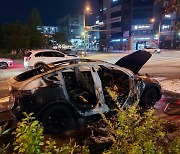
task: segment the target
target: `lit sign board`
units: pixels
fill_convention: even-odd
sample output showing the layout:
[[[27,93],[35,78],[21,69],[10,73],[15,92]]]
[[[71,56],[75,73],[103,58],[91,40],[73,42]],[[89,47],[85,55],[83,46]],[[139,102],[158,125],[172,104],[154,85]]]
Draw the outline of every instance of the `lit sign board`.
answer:
[[[103,25],[104,23],[99,21],[98,19],[96,22],[96,25]]]
[[[167,18],[171,18],[171,15],[170,14],[166,14],[165,17]]]
[[[170,27],[170,25],[162,25],[162,29],[169,29]]]
[[[113,39],[109,42],[119,42],[123,41],[124,42],[129,40],[126,38],[122,38],[124,39]]]
[[[99,20],[96,20],[96,24],[99,24],[100,23]]]
[[[131,29],[134,30],[148,30],[153,29],[153,24],[147,24],[145,25],[132,25]]]
[[[133,38],[133,40],[150,40],[150,38],[148,37],[142,38],[144,37],[140,38]]]

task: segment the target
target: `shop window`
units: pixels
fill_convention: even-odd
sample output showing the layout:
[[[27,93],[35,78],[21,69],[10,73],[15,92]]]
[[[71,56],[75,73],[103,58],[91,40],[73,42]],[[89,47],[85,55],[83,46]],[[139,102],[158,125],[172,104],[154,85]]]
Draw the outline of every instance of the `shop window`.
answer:
[[[121,16],[121,11],[118,11],[111,13],[111,18],[113,18]]]

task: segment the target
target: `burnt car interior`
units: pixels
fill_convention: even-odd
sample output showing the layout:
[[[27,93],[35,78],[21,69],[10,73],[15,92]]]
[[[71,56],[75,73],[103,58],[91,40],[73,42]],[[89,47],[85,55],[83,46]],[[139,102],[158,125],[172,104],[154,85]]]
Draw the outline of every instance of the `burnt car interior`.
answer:
[[[106,104],[110,107],[113,107],[115,103],[114,104],[114,99],[112,97],[109,92],[109,90],[113,92],[117,95],[117,100],[120,104],[121,105],[125,102],[128,97],[130,90],[129,80],[129,76],[123,72],[120,71],[113,68],[108,68],[102,65],[101,65],[99,70],[98,73],[101,79],[103,91],[105,99]]]
[[[70,101],[74,102],[79,110],[84,111],[90,110],[96,107],[98,101],[96,97],[95,90],[95,84],[91,72],[91,68],[89,67],[85,67],[87,68],[76,68],[73,70],[67,70],[63,72],[63,76],[65,81],[67,91],[70,98]],[[108,90],[115,92],[117,94],[117,98],[121,105],[125,102],[128,97],[130,91],[129,84],[129,76],[123,72],[116,70],[112,68],[110,69],[104,66],[100,65],[97,72],[101,80],[102,86],[103,91],[106,104],[110,107],[114,107],[115,104],[113,99]]]
[[[86,70],[82,70],[78,68],[73,69],[69,70],[63,71],[63,76],[66,86],[67,91],[70,99],[70,101],[74,102],[78,109],[78,110],[85,111],[90,110],[96,107],[97,101],[94,86],[94,82],[91,74],[90,67],[87,67]]]

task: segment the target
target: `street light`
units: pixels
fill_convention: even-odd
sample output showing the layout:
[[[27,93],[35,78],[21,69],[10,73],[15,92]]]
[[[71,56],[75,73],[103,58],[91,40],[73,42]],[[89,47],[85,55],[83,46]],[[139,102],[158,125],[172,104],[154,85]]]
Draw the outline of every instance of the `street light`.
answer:
[[[159,20],[158,33],[158,47],[160,43],[160,39],[161,29],[161,23],[162,25],[161,20]],[[149,21],[152,21],[150,22],[154,24],[156,20],[157,19],[153,18]]]
[[[153,24],[155,22],[155,18],[152,18],[151,21]]]
[[[90,11],[90,7],[88,5],[86,8],[86,12],[89,12]]]
[[[89,6],[86,6],[83,13],[83,18],[84,16],[83,22],[84,36],[83,34],[84,38],[84,49],[86,52],[86,14],[89,14],[91,10]]]

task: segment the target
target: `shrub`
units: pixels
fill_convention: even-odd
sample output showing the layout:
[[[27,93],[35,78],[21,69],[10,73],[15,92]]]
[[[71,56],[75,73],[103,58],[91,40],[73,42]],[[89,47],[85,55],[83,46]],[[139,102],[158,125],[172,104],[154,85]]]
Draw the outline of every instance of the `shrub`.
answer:
[[[9,144],[5,145],[4,143],[0,148],[0,154],[6,154],[7,152],[7,150],[9,146]],[[3,126],[0,126],[0,137],[1,137],[6,134],[9,133],[10,129],[5,130]]]
[[[17,128],[15,132],[14,131],[15,137],[14,146],[14,151],[18,153],[35,154],[39,154],[43,153],[48,154],[55,154],[62,153],[67,154],[72,153],[70,154],[76,153],[80,153],[85,154],[90,152],[86,146],[82,146],[76,145],[76,143],[73,144],[71,140],[69,144],[66,144],[61,147],[60,148],[56,146],[56,142],[55,141],[51,139],[45,142],[44,139],[43,132],[43,128],[39,122],[33,117],[31,116],[33,115],[32,113],[30,114],[22,113],[26,116],[25,117],[22,121],[17,124]]]
[[[171,154],[179,154],[180,152],[180,135],[177,135],[179,136],[175,136],[177,137],[173,139],[174,140],[170,142],[168,146],[168,152]],[[180,133],[180,132],[179,131],[179,133]]]
[[[89,154],[89,150],[87,146],[80,146],[75,143],[71,142],[73,141],[71,139],[70,142],[68,144],[64,144],[63,146],[59,148],[56,146],[56,142],[54,140],[50,139],[50,140],[46,142],[45,152],[43,153],[48,154],[61,154],[59,153],[64,154],[74,154],[78,153],[85,154]]]
[[[5,145],[3,144],[0,148],[0,154],[8,154],[7,151],[7,150],[9,146],[9,144]]]
[[[34,153],[35,154],[40,154],[41,152],[41,147],[44,143],[43,128],[37,120],[36,121],[34,117],[32,117],[32,113],[28,115],[29,114],[23,113],[26,117],[21,121],[23,122],[19,122],[17,125],[16,131],[14,132],[15,136],[15,140],[14,145],[15,146],[14,151],[16,151],[19,153],[23,153],[30,154]]]
[[[18,59],[22,59],[23,58],[23,54],[21,53],[13,54],[9,53],[5,53],[1,55],[3,56],[1,57],[5,58]]]
[[[180,146],[179,144],[180,140],[179,138],[170,144],[168,149],[164,146],[162,142],[164,138],[167,134],[165,130],[164,123],[160,118],[162,118],[159,116],[155,116],[154,112],[155,112],[153,109],[149,110],[144,113],[140,113],[137,107],[137,103],[136,103],[132,106],[127,107],[125,110],[121,109],[119,104],[117,94],[109,89],[107,89],[109,94],[116,103],[118,109],[117,118],[113,121],[108,120],[103,114],[101,114],[104,120],[107,125],[108,132],[109,132],[113,141],[113,144],[111,148],[104,152],[109,154],[122,153],[132,154],[141,153],[146,153],[150,154],[159,153],[171,152],[173,153],[178,152]]]
[[[105,123],[106,124],[102,124],[106,129],[114,144],[108,149],[102,152],[105,154],[115,154],[119,153],[134,154],[147,154],[145,153],[151,154],[160,153],[178,154],[180,150],[180,137],[177,136],[174,140],[169,140],[164,143],[165,135],[167,139],[167,133],[164,127],[163,121],[158,117],[154,115],[154,110],[150,110],[142,114],[137,109],[136,105],[128,107],[124,110],[120,108],[116,118],[111,118],[111,121],[106,118],[104,114],[101,114]],[[71,153],[72,154],[79,153],[86,154],[90,153],[90,152],[87,146],[82,146],[78,145],[72,140],[67,144],[62,145],[61,147],[57,147],[55,140],[50,139],[47,141],[44,140],[43,132],[43,128],[39,122],[32,117],[33,113],[29,114],[24,113],[25,117],[22,121],[17,124],[17,127],[15,132],[14,150],[15,153],[38,154],[42,153],[47,154],[67,154]],[[5,154],[9,145],[3,145],[0,149],[0,153]],[[0,136],[8,132],[9,131],[3,131],[0,128]]]
[[[109,127],[109,131],[113,137],[113,141],[114,143],[110,149],[104,152],[105,153],[125,153],[129,154],[142,153],[163,153],[163,148],[158,143],[164,138],[165,134],[163,131],[163,128],[162,121],[158,118],[153,115],[154,111],[150,110],[145,113],[141,116],[137,111],[136,107],[134,105],[133,107],[129,107],[125,110],[120,109],[117,120],[118,121],[112,122],[103,117],[108,125],[107,127]]]

